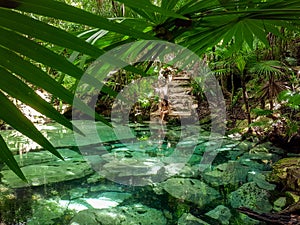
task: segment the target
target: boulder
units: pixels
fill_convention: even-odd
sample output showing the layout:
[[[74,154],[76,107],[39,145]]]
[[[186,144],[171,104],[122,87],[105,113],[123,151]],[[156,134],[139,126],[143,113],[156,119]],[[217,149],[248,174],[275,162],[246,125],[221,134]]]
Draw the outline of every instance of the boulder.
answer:
[[[89,209],[81,211],[73,217],[69,225],[117,225],[115,224],[122,225],[134,225],[138,224],[149,225],[166,225],[167,221],[162,212],[156,209],[152,208],[139,204],[118,207],[106,209]]]
[[[177,225],[209,225],[209,224],[202,220],[196,217],[189,213],[186,213],[182,215],[179,219]]]
[[[273,209],[278,212],[279,211],[283,210],[287,203],[287,198],[285,197],[280,197],[274,202],[274,206]]]
[[[175,198],[196,204],[199,208],[201,208],[215,200],[220,197],[220,196],[219,192],[214,189],[203,182],[200,181],[195,179],[185,178],[171,178],[161,184],[164,190],[169,193],[169,194]]]
[[[233,185],[238,184],[241,182],[245,182],[247,178],[247,174],[250,168],[243,166],[237,162],[233,161],[229,161],[228,163],[224,163],[219,165],[214,168],[214,170],[206,172],[203,175],[205,181],[215,187],[222,185],[226,185],[231,184]]]
[[[229,225],[229,221],[232,215],[231,214],[230,209],[222,205],[219,205],[214,209],[210,211],[205,214],[206,215],[216,220],[221,224]]]
[[[77,153],[70,150],[66,151],[60,151],[65,160],[66,161],[61,160],[54,156],[51,156],[51,160],[48,155],[51,154],[46,151],[42,154],[39,152],[32,152],[32,153],[23,155],[22,161],[24,166],[21,168],[24,174],[28,181],[28,183],[24,182],[18,177],[10,170],[5,170],[1,171],[2,177],[1,181],[5,184],[12,188],[19,188],[31,186],[39,186],[47,184],[67,181],[82,178],[93,173],[94,172],[91,167],[80,154]],[[48,162],[44,162],[42,159],[43,154]]]
[[[229,197],[229,202],[233,208],[245,207],[253,210],[257,212],[269,212],[272,210],[272,206],[269,201],[268,198],[269,198],[269,194],[267,190],[261,189],[257,186],[255,182],[250,182],[243,185],[238,189],[230,194]]]
[[[273,166],[273,170],[270,176],[269,177],[269,181],[271,181],[275,183],[280,184],[287,190],[296,191],[296,192],[300,192],[300,157],[293,157],[289,158],[284,158],[276,162]]]

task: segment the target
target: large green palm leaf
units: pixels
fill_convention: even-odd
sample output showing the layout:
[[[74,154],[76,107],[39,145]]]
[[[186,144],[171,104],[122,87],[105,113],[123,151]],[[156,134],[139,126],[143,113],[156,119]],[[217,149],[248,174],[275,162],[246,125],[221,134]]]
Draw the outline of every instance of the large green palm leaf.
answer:
[[[93,58],[99,57],[104,51],[91,45],[84,41],[66,32],[17,12],[11,10],[6,8],[15,8],[22,11],[29,12],[38,12],[39,14],[72,21],[79,20],[84,23],[92,26],[96,26],[104,28],[127,35],[135,34],[137,38],[145,38],[149,39],[151,37],[139,31],[135,31],[131,28],[117,23],[113,23],[103,18],[95,16],[86,12],[58,2],[52,1],[34,1],[0,1],[0,30],[1,34],[0,39],[0,75],[2,76],[0,88],[0,96],[2,108],[0,112],[0,118],[22,133],[27,136],[58,157],[62,158],[55,148],[51,144],[20,111],[12,102],[10,98],[16,98],[28,105],[31,106],[41,113],[73,130],[72,124],[56,111],[52,106],[37,95],[28,84],[40,87],[48,91],[48,92],[70,104],[74,101],[74,95],[53,79],[40,68],[38,66],[38,62],[78,79],[83,75],[84,71],[75,66],[64,57],[41,45],[34,40],[41,40],[83,53]],[[3,138],[0,138],[0,147],[1,145],[0,157],[20,178],[25,179],[12,154],[10,154]],[[93,116],[94,112],[82,103],[79,103],[82,111]],[[97,80],[91,77],[89,83],[97,86]],[[112,63],[117,62],[115,59],[106,59]],[[108,94],[114,94],[112,90],[107,90]],[[26,83],[17,78],[22,77]],[[102,116],[96,116],[101,120]]]

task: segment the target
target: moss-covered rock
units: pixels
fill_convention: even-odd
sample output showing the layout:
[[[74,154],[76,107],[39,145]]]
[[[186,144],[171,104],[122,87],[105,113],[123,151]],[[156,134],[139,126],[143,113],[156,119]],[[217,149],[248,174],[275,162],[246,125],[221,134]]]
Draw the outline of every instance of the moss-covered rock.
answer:
[[[280,184],[287,190],[291,190],[293,191],[300,192],[300,157],[293,157],[291,158],[284,158],[275,163],[273,167],[273,170],[269,177],[269,181]]]
[[[232,215],[231,214],[230,209],[222,205],[219,205],[214,209],[210,211],[205,214],[206,215],[216,220],[221,224],[228,225],[229,223],[229,221]]]
[[[194,203],[195,204],[200,208],[210,203],[220,197],[220,196],[219,192],[214,189],[203,182],[200,181],[195,179],[183,178],[171,178],[166,181],[162,183],[163,189],[175,198],[185,201]]]
[[[279,197],[274,203],[274,207],[272,208],[276,211],[281,211],[286,205],[287,201],[286,197]]]
[[[65,161],[61,160],[54,156],[50,153],[45,151],[41,152],[32,152],[32,153],[23,155],[22,161],[23,165],[21,168],[27,179],[28,183],[25,182],[15,175],[15,173],[10,170],[5,170],[1,171],[2,177],[1,181],[5,184],[12,188],[19,188],[31,186],[40,186],[46,184],[61,182],[82,178],[93,173],[92,168],[80,154],[70,150],[61,150],[59,151],[65,159]],[[45,159],[42,159],[44,155]]]
[[[206,182],[210,184],[215,187],[217,186],[224,185],[229,185],[229,184],[233,185],[237,184],[241,182],[245,182],[247,178],[247,174],[250,169],[249,167],[243,166],[238,162],[230,161],[231,162],[221,164],[215,167],[215,169],[204,173],[203,176]]]
[[[267,190],[261,189],[257,186],[255,182],[250,182],[243,185],[238,189],[230,194],[229,197],[229,201],[231,205],[233,208],[246,207],[259,212],[269,212],[272,210],[272,206],[268,200],[269,196],[269,194]]]
[[[209,225],[209,224],[202,220],[196,217],[189,213],[186,213],[182,215],[179,219],[177,225]]]
[[[156,209],[152,208],[139,204],[134,204],[136,205],[118,207],[107,209],[89,209],[81,211],[76,215],[75,215],[70,224],[71,225],[97,225],[101,224],[106,225],[133,225],[137,224],[150,225],[166,225],[167,221],[162,212]]]

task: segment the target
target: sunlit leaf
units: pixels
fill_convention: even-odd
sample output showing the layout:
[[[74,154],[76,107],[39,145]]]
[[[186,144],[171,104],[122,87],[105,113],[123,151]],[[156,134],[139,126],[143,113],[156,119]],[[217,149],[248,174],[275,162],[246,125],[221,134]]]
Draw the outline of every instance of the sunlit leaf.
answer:
[[[4,140],[0,134],[0,160],[4,160],[4,161],[9,168],[22,180],[27,182],[27,181],[23,173],[17,163],[12,153],[8,148]]]
[[[0,100],[2,107],[6,110],[0,110],[0,119],[6,122],[16,129],[17,130],[25,135],[49,151],[56,156],[61,159],[63,159],[63,158],[59,153],[53,146],[39,131],[31,122],[28,118],[26,118],[12,102],[4,95],[2,91],[0,91]]]
[[[17,9],[21,11],[39,14],[40,15],[48,16],[54,18],[68,21],[80,24],[84,24],[93,27],[111,31],[131,36],[136,38],[147,39],[153,39],[153,37],[147,35],[139,31],[127,26],[113,22],[105,18],[98,16],[68,5],[64,3],[56,1],[50,0],[37,1],[35,0],[15,0],[20,3]]]

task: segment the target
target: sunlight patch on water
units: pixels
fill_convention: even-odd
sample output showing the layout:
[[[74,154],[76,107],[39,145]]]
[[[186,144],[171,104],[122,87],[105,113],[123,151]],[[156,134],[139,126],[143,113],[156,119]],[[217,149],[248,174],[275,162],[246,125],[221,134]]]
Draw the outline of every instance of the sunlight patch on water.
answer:
[[[98,199],[85,199],[86,202],[94,208],[99,209],[114,207],[118,205],[119,205],[119,203],[110,199],[111,198],[102,197]]]

